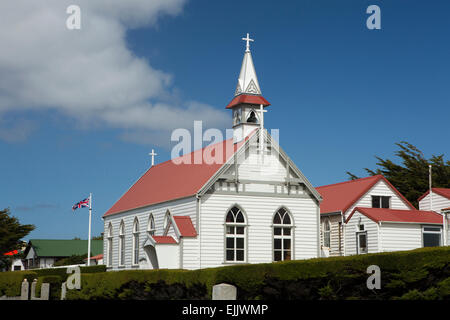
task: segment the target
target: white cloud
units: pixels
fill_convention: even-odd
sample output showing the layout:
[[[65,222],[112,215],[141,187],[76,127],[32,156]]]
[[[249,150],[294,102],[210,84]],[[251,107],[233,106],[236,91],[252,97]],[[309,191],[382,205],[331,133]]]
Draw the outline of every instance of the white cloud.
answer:
[[[74,118],[88,119],[112,127],[126,129],[126,136],[133,137],[150,132],[157,135],[178,127],[191,127],[193,120],[204,120],[208,125],[222,127],[226,124],[228,117],[225,112],[197,102],[189,102],[184,105],[175,105],[169,102],[175,100],[171,92],[176,91],[172,84],[172,75],[152,67],[149,61],[137,57],[127,48],[125,37],[127,29],[155,25],[160,17],[166,15],[174,16],[181,13],[185,0],[78,0],[76,4],[81,7],[81,30],[67,30],[66,25],[66,9],[74,1],[60,0],[36,1],[16,0],[0,2],[1,17],[0,22],[0,42],[2,46],[0,53],[0,116],[12,111],[41,110],[55,110]],[[138,142],[147,139],[128,139]],[[169,143],[170,134],[166,134]]]

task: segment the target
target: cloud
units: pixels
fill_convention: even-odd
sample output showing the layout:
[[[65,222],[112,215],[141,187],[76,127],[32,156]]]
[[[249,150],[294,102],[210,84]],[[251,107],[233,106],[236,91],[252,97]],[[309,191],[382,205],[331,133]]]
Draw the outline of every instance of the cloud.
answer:
[[[74,1],[58,0],[39,1],[17,0],[0,2],[0,10],[4,13],[0,22],[0,42],[2,46],[0,53],[0,117],[12,111],[56,111],[73,118],[127,131],[123,136],[135,136],[146,133],[165,134],[169,143],[171,129],[178,127],[191,127],[193,120],[203,120],[212,126],[224,127],[228,119],[225,112],[195,101],[179,104],[172,102],[177,100],[172,93],[178,91],[172,84],[173,75],[151,67],[151,62],[136,56],[127,48],[125,36],[128,29],[150,26],[155,26],[162,16],[175,16],[181,13],[186,0],[153,0],[149,1],[135,0],[80,0],[76,3],[81,7],[81,30],[70,30],[66,29],[67,8]],[[0,139],[13,141],[2,129]],[[143,139],[129,139],[136,142]]]
[[[14,143],[21,142],[25,141],[36,128],[35,123],[29,120],[19,119],[12,119],[14,120],[6,119],[0,119],[0,140],[2,140],[10,143]]]

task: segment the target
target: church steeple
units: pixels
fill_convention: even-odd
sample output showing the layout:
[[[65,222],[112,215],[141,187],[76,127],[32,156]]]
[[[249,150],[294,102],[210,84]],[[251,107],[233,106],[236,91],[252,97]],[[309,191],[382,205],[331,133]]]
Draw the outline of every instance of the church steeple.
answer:
[[[249,42],[254,40],[249,38],[249,34],[247,32],[247,37],[241,39],[247,41],[246,48],[237,85],[236,87],[235,96],[242,94],[251,94],[260,95],[261,91],[257,77],[250,50],[250,46]]]
[[[241,39],[246,41],[246,48],[235,92],[235,96],[226,108],[233,110],[233,123],[234,141],[236,142],[240,141],[255,129],[261,127],[263,122],[263,109],[271,104],[262,96],[262,95],[250,50],[250,42],[255,41],[250,38],[247,32],[247,37]]]

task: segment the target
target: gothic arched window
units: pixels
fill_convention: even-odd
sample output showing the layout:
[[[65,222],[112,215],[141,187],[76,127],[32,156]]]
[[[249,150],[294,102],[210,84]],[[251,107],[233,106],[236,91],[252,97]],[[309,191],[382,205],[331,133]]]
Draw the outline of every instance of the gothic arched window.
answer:
[[[155,233],[155,221],[153,215],[154,214],[150,214],[147,227],[147,231],[152,237]]]
[[[163,231],[164,229],[164,235],[168,235],[167,234],[171,225],[171,215],[170,211],[167,210],[164,220]]]
[[[246,228],[247,228],[245,215],[239,207],[234,206],[227,212],[225,222],[226,231],[225,238],[225,260],[228,262],[241,262],[245,261],[246,251]]]
[[[249,116],[247,120],[248,123],[257,123],[258,121],[257,117],[256,116],[255,111],[252,110],[249,115]]]
[[[133,259],[132,263],[133,265],[137,265],[139,262],[139,222],[137,218],[135,218],[133,225]]]
[[[112,266],[113,250],[113,232],[112,225],[113,224],[109,223],[107,235],[107,266],[110,267]]]
[[[125,263],[125,226],[123,220],[122,220],[120,224],[119,231],[119,266],[123,266]]]
[[[293,226],[292,219],[288,211],[284,208],[280,208],[275,214],[273,220],[273,233],[274,237],[273,242],[274,261],[292,260],[292,252]]]

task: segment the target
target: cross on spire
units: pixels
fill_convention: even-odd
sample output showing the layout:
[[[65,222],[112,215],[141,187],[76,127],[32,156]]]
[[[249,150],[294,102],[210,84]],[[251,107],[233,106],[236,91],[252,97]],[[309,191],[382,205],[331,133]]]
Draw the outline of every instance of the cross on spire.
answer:
[[[246,38],[242,38],[242,40],[246,41],[246,52],[250,52],[250,42],[254,42],[254,39],[250,39],[249,34],[248,32]]]
[[[151,156],[151,166],[154,166],[154,159],[157,154],[157,152],[156,154],[153,148],[151,153],[148,154]]]

